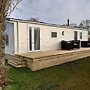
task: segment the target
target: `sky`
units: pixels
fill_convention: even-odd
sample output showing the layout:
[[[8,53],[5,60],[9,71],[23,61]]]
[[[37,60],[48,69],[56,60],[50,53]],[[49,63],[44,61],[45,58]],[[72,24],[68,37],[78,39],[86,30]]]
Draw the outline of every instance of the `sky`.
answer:
[[[89,19],[90,19],[90,0],[23,0],[11,14],[10,16],[11,18],[24,19],[36,18],[40,20],[38,21],[48,22],[46,23],[62,24],[66,24],[66,20],[69,18],[70,19],[70,23],[74,23],[79,24],[82,20]]]

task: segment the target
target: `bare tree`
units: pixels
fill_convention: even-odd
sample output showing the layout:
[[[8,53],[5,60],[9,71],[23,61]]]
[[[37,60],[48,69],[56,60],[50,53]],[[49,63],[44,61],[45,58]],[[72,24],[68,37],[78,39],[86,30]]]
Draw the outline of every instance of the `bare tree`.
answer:
[[[0,0],[0,89],[2,90],[3,88],[3,86],[4,88],[7,83],[7,71],[4,58],[5,54],[5,36],[4,32],[6,28],[4,27],[6,26],[5,21],[6,17],[11,14],[11,13],[22,0]]]
[[[80,24],[79,26],[82,28],[84,28],[88,30],[90,29],[90,20],[83,20]]]

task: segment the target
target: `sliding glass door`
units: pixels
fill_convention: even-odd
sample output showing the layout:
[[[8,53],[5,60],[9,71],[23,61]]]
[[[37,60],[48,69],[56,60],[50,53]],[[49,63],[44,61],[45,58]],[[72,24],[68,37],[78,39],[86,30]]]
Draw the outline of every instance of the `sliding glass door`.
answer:
[[[40,28],[33,28],[29,27],[29,40],[28,38],[29,42],[28,46],[29,44],[29,51],[33,51],[40,50]]]

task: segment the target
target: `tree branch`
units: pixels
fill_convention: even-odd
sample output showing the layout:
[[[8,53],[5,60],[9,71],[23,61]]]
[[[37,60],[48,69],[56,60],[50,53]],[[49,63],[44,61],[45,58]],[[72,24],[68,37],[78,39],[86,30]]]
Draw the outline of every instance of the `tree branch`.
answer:
[[[10,7],[8,12],[8,16],[13,12],[16,7],[22,0],[11,0],[11,2]]]

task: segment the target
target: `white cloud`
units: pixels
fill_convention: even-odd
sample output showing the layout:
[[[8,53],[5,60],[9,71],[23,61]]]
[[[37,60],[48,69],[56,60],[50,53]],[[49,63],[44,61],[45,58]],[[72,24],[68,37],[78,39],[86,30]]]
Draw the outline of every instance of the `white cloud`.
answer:
[[[75,23],[79,23],[81,20],[86,19],[90,19],[90,9],[89,11],[90,5],[90,0],[23,0],[23,2],[17,7],[20,9],[15,9],[15,10],[11,15],[11,17],[17,18],[21,18],[28,19],[32,17],[34,17],[38,18],[42,21],[54,23],[59,23],[61,24],[66,23],[66,19],[69,18],[70,18],[71,22]]]

